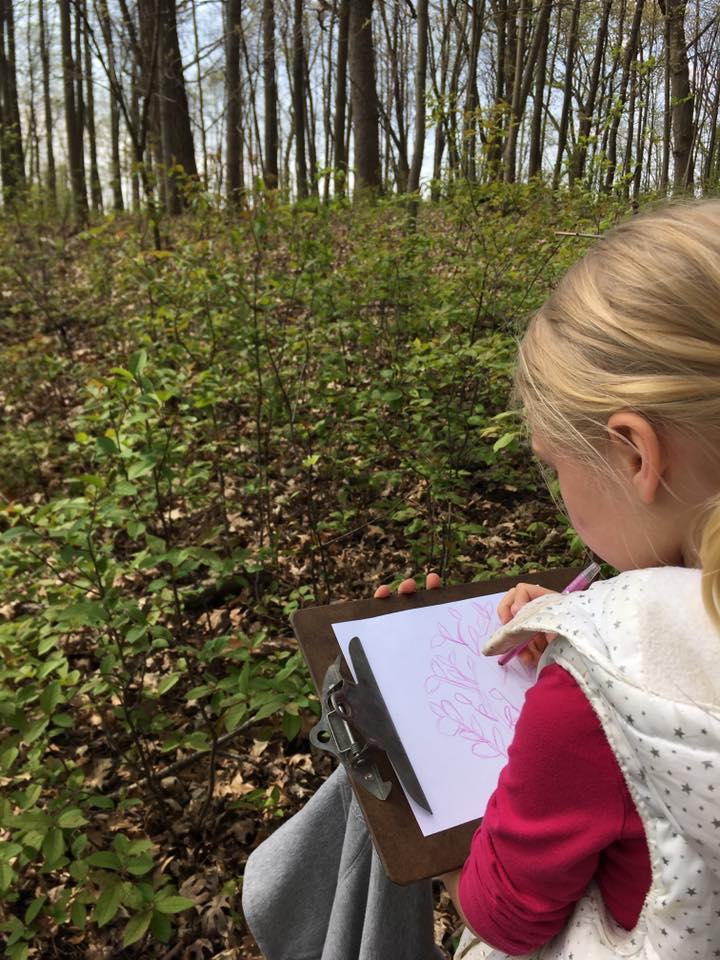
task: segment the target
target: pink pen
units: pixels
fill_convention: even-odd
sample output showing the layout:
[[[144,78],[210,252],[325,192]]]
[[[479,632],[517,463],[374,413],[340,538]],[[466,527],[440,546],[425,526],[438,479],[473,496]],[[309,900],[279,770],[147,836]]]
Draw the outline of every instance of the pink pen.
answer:
[[[593,562],[567,585],[563,590],[562,594],[568,594],[584,590],[590,585],[600,572],[601,567],[597,562]],[[499,665],[504,666],[512,659],[526,648],[535,638],[536,634],[527,640],[521,643],[501,656],[498,661]]]

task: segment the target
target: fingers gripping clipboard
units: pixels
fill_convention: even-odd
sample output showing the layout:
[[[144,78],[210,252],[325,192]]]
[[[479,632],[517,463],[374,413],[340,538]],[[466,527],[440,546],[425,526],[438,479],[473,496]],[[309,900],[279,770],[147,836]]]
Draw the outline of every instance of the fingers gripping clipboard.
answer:
[[[347,664],[334,630],[342,631],[342,624],[373,619],[401,611],[416,610],[488,596],[509,590],[519,579],[507,577],[379,600],[360,600],[303,609],[292,615],[292,626],[323,704],[323,716],[314,733],[316,744],[330,750],[345,766],[377,851],[390,880],[403,885],[460,867],[468,854],[473,833],[481,822],[480,816],[424,836],[412,807],[430,806],[403,746],[403,739],[387,717],[381,689],[377,687],[373,670],[366,661],[362,625],[353,623],[354,636],[346,653],[352,664]],[[578,571],[568,568],[523,575],[521,579],[560,592]]]

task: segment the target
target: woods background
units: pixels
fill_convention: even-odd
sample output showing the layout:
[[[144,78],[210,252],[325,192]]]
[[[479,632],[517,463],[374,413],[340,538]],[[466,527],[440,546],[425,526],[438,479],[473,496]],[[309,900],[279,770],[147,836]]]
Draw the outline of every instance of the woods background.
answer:
[[[251,2],[127,0],[1,0],[0,95],[2,106],[2,173],[6,202],[26,186],[50,204],[72,202],[75,213],[159,202],[174,213],[182,206],[184,177],[238,204],[261,183],[293,197],[342,195],[349,184],[402,193],[416,191],[422,182],[437,197],[443,178],[481,182],[500,178],[507,182],[542,176],[556,185],[581,181],[604,191],[616,187],[632,193],[716,182],[720,171],[718,128],[720,51],[718,4],[707,0],[564,0],[399,0],[393,3],[368,0],[258,0]]]
[[[719,176],[720,4],[699,0],[413,0],[227,0],[0,0],[0,947],[10,959],[149,957],[230,960],[260,957],[239,909],[243,869],[250,851],[312,796],[331,766],[307,739],[320,706],[288,625],[298,606],[370,595],[375,584],[436,568],[448,583],[583,563],[586,551],[534,465],[509,397],[517,336],[560,274],[615,222],[661,199],[716,192]],[[436,938],[450,957],[457,941],[457,915],[437,888]]]

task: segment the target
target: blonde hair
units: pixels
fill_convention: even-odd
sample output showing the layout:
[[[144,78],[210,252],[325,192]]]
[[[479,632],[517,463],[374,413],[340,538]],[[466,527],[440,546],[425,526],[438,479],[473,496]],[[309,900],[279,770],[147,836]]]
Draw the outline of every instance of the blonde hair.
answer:
[[[556,446],[596,463],[600,439],[607,436],[607,419],[620,409],[640,413],[657,426],[669,423],[704,436],[720,431],[720,199],[669,205],[624,221],[600,239],[580,261],[573,265],[532,320],[520,347],[514,390],[531,427]],[[710,617],[720,627],[720,489],[707,510],[699,553],[703,574],[703,598]]]

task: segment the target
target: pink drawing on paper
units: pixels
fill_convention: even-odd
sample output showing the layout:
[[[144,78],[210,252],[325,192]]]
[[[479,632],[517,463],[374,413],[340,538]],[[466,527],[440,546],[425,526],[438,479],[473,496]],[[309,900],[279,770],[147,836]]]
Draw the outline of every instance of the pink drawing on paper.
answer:
[[[444,735],[467,740],[472,753],[479,758],[505,758],[519,715],[525,690],[534,680],[532,672],[516,659],[503,668],[488,671],[488,662],[481,652],[484,644],[499,624],[493,606],[478,600],[462,610],[451,606],[443,609],[444,619],[438,623],[431,640],[432,649],[431,672],[424,684],[430,710],[435,714],[437,730]]]

